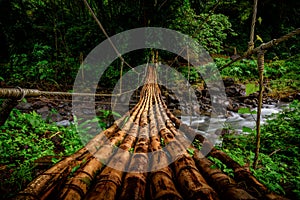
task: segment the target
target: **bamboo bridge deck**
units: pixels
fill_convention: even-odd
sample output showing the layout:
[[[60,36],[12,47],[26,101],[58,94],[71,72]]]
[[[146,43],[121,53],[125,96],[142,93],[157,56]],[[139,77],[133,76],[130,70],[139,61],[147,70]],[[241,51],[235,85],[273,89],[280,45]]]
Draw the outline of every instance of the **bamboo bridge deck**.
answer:
[[[155,67],[149,67],[143,88],[142,88],[139,102],[126,114],[115,122],[112,126],[98,134],[86,146],[70,156],[65,158],[37,177],[24,189],[17,195],[15,199],[141,199],[233,199],[286,199],[271,192],[262,184],[245,168],[240,165],[223,152],[216,149],[202,136],[195,133],[193,129],[183,123],[170,112],[162,99],[160,90],[156,80]],[[219,169],[215,168],[213,163],[203,155],[203,151],[195,148],[187,139],[191,141],[195,138],[202,142],[202,149],[210,149],[209,155],[220,160],[229,168],[234,169],[234,180]],[[194,156],[190,155],[186,147],[193,150]],[[175,161],[169,164],[170,159]]]

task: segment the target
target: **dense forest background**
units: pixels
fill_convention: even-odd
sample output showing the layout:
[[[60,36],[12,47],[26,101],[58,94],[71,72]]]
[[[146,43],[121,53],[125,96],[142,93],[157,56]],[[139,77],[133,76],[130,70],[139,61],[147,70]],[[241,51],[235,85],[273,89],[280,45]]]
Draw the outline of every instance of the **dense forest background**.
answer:
[[[81,63],[93,48],[107,39],[82,1],[60,0],[0,0],[0,87],[11,87],[33,88],[48,91],[71,91]],[[222,150],[242,166],[248,166],[250,171],[270,190],[293,199],[300,199],[300,171],[299,167],[300,117],[300,90],[300,36],[294,36],[268,50],[265,55],[265,89],[264,97],[270,97],[273,103],[281,100],[289,102],[289,106],[268,121],[268,125],[261,128],[261,149],[258,168],[253,170],[250,164],[254,157],[256,129],[246,127],[241,135],[229,134],[224,136]],[[87,0],[109,36],[131,29],[141,27],[161,27],[175,30],[190,36],[202,45],[213,58],[218,67],[222,67],[233,59],[247,51],[253,11],[253,1],[243,0]],[[28,102],[23,98],[23,106],[30,107],[24,112],[14,109],[6,123],[0,127],[0,192],[10,197],[20,190],[37,175],[34,162],[44,156],[57,156],[49,162],[57,163],[61,157],[71,155],[83,146],[70,116],[68,127],[59,127],[51,117],[40,116],[35,110],[45,109],[52,116],[60,116],[62,109],[65,115],[71,108],[70,103],[63,102],[59,108],[61,101],[39,99],[39,103]],[[254,42],[255,47],[286,34],[300,27],[300,0],[258,0]],[[255,96],[247,94],[251,89],[254,94],[257,90],[258,81],[257,56],[253,55],[233,64],[221,71],[222,77],[233,83],[235,92],[248,83],[243,94],[236,92],[231,97],[237,95],[251,96],[252,107],[256,108]],[[101,89],[113,88],[120,77],[121,61],[117,60],[106,70],[99,83]],[[188,62],[181,61],[172,66],[188,78],[195,88],[201,92],[204,87],[203,81],[197,71],[184,65]],[[132,67],[146,63],[151,55],[151,50],[131,52],[123,56]],[[100,121],[104,129],[107,125],[107,119],[119,114],[106,110],[100,110]],[[233,171],[217,160],[212,160],[216,166],[233,177]],[[167,63],[174,61],[175,55],[161,53],[160,60]],[[234,133],[234,129],[225,123],[223,132]],[[249,108],[241,111],[235,110],[239,115],[251,115]],[[124,64],[124,72],[131,69]],[[194,147],[200,146],[198,141],[194,141]]]
[[[80,63],[93,48],[106,38],[84,5],[83,1],[31,0],[27,1],[15,0],[1,0],[0,5],[0,22],[1,26],[0,39],[0,56],[2,72],[0,76],[2,81],[10,85],[21,84],[33,88],[33,84],[37,84],[41,87],[45,87],[45,82],[72,85],[75,76]],[[253,2],[245,0],[223,0],[219,1],[211,0],[176,0],[172,1],[164,0],[149,0],[133,1],[127,0],[115,1],[111,0],[97,1],[89,0],[90,5],[103,25],[109,36],[130,29],[147,26],[170,28],[189,35],[197,40],[211,54],[219,54],[231,56],[235,53],[235,48],[238,54],[247,50],[252,14]],[[299,26],[300,1],[294,0],[286,1],[268,0],[259,0],[255,36],[255,46],[286,34]],[[272,49],[265,57],[269,60],[286,59],[299,54],[299,38],[295,37]],[[140,55],[132,55],[126,59],[134,66],[142,60]],[[119,65],[115,64],[115,69],[108,76],[118,77]]]

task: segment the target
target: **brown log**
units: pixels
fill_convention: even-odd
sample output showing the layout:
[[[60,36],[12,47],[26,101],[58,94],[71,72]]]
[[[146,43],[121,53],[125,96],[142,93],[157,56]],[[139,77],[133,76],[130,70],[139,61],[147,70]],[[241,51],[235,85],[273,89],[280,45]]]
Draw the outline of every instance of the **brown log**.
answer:
[[[168,159],[164,151],[160,150],[159,150],[155,152],[154,152],[151,159],[151,166],[152,166],[149,180],[150,182],[150,193],[151,199],[161,200],[166,199],[182,199],[182,198],[175,186],[173,178],[173,173],[171,169],[168,165]],[[167,167],[160,168],[160,166],[165,166]]]
[[[147,154],[149,145],[149,127],[150,126],[146,125],[145,126],[139,129],[139,137],[137,142],[135,146],[133,158],[132,158],[130,163],[129,170],[130,172],[127,173],[124,179],[124,183],[121,194],[119,198],[120,199],[143,199],[145,198],[146,190],[146,185],[147,175],[148,174],[143,171],[148,168],[148,158]],[[149,100],[146,101],[149,102]]]
[[[108,199],[106,200],[112,199],[112,200],[116,198],[117,192],[120,187],[121,187],[122,179],[123,174],[131,155],[128,151],[125,151],[119,148],[118,152],[113,158],[110,162],[110,166],[113,165],[117,165],[119,170],[114,169],[110,167],[106,167],[101,174],[97,177],[95,186],[90,192],[90,193],[86,199]]]
[[[84,159],[88,159],[92,156],[86,148],[82,148],[74,154],[62,160],[39,176],[29,183],[26,188],[17,195],[16,199],[25,199],[29,196],[34,197],[38,199],[45,199],[51,196],[56,196],[58,192],[64,184],[67,178],[73,167],[81,164]]]
[[[189,199],[198,199],[213,200],[219,199],[218,195],[217,194],[207,183],[196,167],[194,162],[192,158],[191,157],[186,155],[182,155],[181,158],[177,159],[174,163],[175,172],[175,176],[177,179],[177,181],[180,186],[180,191],[182,191],[183,195]]]
[[[69,199],[83,199],[86,195],[90,187],[93,180],[101,169],[103,165],[97,158],[93,157],[93,158],[89,160],[86,164],[76,171],[73,177],[68,180],[70,181],[68,181],[63,189],[61,189],[61,193],[59,198],[62,199],[68,200]]]
[[[138,124],[134,124],[130,130],[130,134],[126,136],[119,148],[117,152],[114,156],[110,161],[109,166],[118,166],[118,170],[110,167],[106,167],[100,175],[96,179],[95,185],[91,191],[86,199],[115,199],[117,194],[118,189],[121,187],[122,177],[129,161],[131,155],[129,152],[130,148],[134,145],[136,138],[138,128]]]
[[[216,168],[212,168],[214,164],[198,152],[195,149],[195,155],[194,153],[193,158],[197,164],[197,165],[201,172],[208,181],[209,181],[210,185],[214,186],[218,193],[222,198],[222,199],[243,200],[252,200],[256,199],[256,198],[252,196],[244,190],[238,187],[238,186],[234,180],[225,174],[220,170]]]
[[[246,185],[245,189],[247,192],[255,197],[259,198],[270,199],[287,199],[268,190],[268,188],[258,181],[252,174],[249,170],[241,166],[235,161],[226,154],[223,152],[214,148],[211,150],[210,155],[218,159],[222,162],[228,167],[234,170],[234,174],[237,182],[242,182],[246,183]]]

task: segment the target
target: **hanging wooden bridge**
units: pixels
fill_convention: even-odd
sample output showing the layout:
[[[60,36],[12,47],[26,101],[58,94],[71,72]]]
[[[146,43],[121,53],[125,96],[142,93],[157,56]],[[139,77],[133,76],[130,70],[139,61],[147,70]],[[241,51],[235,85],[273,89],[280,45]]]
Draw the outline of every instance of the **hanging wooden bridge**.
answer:
[[[222,151],[215,149],[202,135],[196,134],[194,130],[184,124],[169,111],[162,98],[156,75],[155,67],[149,66],[138,103],[122,117],[114,122],[112,126],[98,134],[83,148],[72,155],[65,158],[38,176],[32,181],[14,198],[19,199],[140,199],[233,199],[286,199],[271,192],[252,175],[249,170],[241,166]],[[215,167],[213,163],[203,155],[203,149],[210,149],[209,155],[220,160],[229,168],[234,169],[234,179]],[[197,150],[187,139],[198,139],[202,144],[202,150]],[[193,156],[189,154],[187,147],[194,152]]]

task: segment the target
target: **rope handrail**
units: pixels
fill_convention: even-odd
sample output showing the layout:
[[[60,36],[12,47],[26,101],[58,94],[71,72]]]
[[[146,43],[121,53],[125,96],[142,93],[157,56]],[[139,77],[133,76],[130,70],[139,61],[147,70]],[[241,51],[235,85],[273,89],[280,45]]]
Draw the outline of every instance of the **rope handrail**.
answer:
[[[22,99],[25,97],[40,97],[38,96],[51,97],[55,96],[64,97],[80,96],[93,97],[105,97],[120,96],[134,91],[138,89],[139,88],[137,88],[120,93],[116,94],[103,94],[83,93],[78,93],[60,92],[56,92],[42,91],[35,89],[25,89],[21,88],[17,87],[19,88],[0,88],[0,98],[11,99],[21,100]]]

